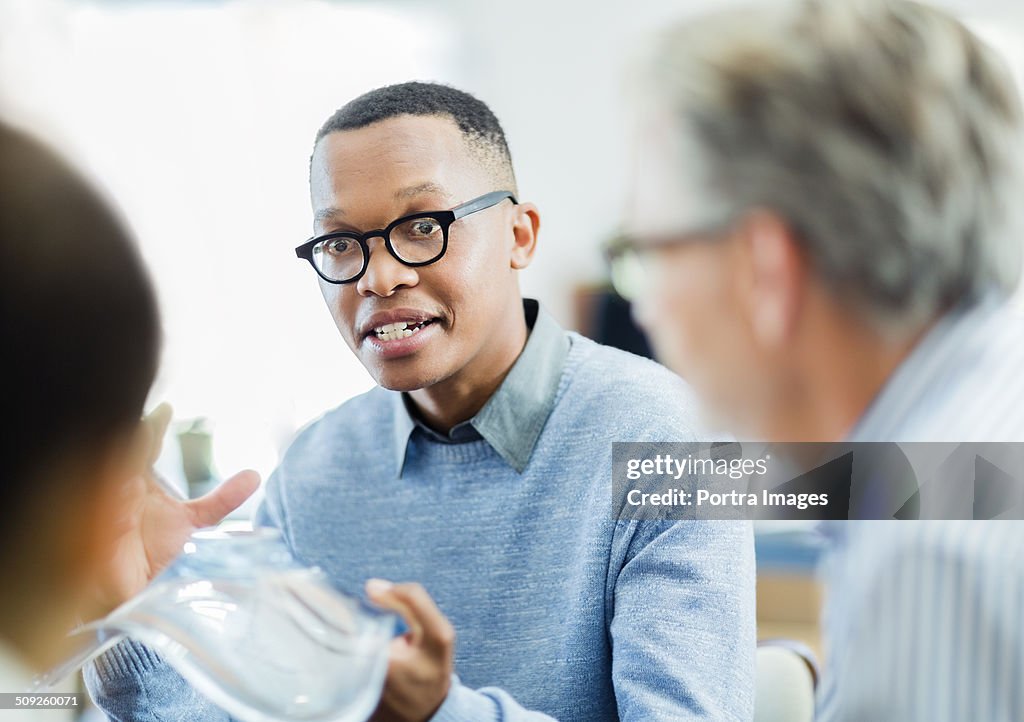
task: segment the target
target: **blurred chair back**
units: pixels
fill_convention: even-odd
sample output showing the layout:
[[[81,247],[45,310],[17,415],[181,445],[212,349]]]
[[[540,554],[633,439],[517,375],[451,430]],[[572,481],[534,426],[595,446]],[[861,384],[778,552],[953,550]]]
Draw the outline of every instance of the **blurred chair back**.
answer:
[[[783,640],[760,642],[757,652],[756,689],[754,722],[813,722],[815,714],[815,689],[818,677],[816,662],[810,650],[798,643]]]

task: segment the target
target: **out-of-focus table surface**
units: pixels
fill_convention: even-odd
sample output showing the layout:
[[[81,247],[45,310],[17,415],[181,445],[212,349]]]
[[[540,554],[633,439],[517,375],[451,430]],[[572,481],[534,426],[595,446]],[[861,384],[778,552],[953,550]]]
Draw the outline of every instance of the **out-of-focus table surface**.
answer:
[[[815,652],[820,663],[825,661],[820,629],[820,611],[823,599],[823,588],[817,576],[817,570],[826,547],[826,541],[815,532],[812,525],[781,522],[759,522],[755,525],[757,562],[757,604],[758,638],[762,640],[778,638],[794,639],[805,644]]]

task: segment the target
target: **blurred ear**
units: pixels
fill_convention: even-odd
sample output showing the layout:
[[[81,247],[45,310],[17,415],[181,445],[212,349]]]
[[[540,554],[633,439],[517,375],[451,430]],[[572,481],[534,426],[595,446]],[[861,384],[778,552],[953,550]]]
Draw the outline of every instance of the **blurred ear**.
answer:
[[[512,249],[511,268],[518,270],[526,268],[531,262],[535,252],[540,223],[539,213],[535,205],[531,203],[521,203],[512,207],[514,212],[513,235],[514,244]]]
[[[736,228],[746,268],[746,309],[752,333],[756,342],[768,350],[775,350],[791,342],[795,335],[808,270],[806,261],[796,237],[787,223],[775,213],[765,210],[755,210],[745,215]]]

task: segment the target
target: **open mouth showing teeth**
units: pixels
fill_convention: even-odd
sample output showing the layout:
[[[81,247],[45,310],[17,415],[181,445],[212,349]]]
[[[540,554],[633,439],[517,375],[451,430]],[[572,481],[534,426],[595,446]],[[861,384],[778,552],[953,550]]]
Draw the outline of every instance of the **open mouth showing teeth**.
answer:
[[[421,322],[411,324],[404,322],[398,322],[383,325],[374,329],[374,333],[379,340],[384,341],[391,341],[409,337],[416,333],[426,326],[434,322],[432,318]]]

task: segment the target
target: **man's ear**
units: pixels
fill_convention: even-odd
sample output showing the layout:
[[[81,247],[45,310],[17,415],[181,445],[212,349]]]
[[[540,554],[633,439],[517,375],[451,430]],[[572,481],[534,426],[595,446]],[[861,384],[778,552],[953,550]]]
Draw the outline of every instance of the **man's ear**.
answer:
[[[754,337],[765,348],[772,350],[790,342],[795,334],[808,271],[806,259],[801,249],[798,239],[789,224],[775,213],[767,210],[754,210],[745,215],[738,226],[739,239],[748,273],[746,294],[747,314]]]
[[[535,252],[540,223],[538,208],[532,203],[520,203],[513,207],[514,214],[513,233],[513,244],[511,259],[511,268],[518,270],[526,268],[531,262]]]

